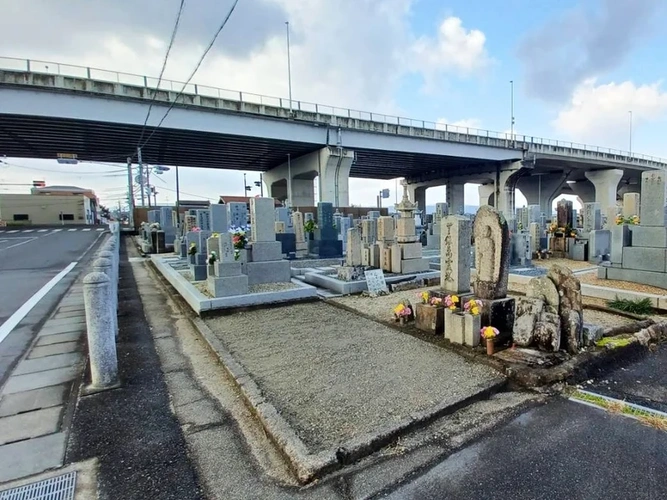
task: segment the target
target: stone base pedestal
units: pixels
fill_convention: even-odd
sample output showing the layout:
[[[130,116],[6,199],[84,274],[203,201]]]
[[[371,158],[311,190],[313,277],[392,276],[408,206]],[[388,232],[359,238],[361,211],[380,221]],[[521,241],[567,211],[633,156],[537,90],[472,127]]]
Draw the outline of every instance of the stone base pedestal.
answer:
[[[186,242],[182,241],[177,248],[176,246],[174,251],[178,250],[181,258],[186,258],[187,256],[187,246]]]
[[[496,343],[511,338],[514,326],[515,314],[515,298],[503,298],[492,300],[482,300],[481,322],[481,326],[493,326],[499,330],[500,336],[496,339]]]
[[[242,274],[242,263],[238,261],[232,262],[224,262],[216,261],[213,266],[213,271],[212,275],[222,278],[226,277],[235,276]]]
[[[224,297],[247,294],[248,292],[248,276],[244,275],[240,275],[236,276],[221,277],[209,276],[207,279],[207,287],[210,293],[215,297]]]
[[[282,259],[282,243],[279,241],[273,241],[269,242],[264,241],[260,242],[253,242],[250,247],[248,259],[253,262],[261,262],[276,261]]]
[[[417,304],[415,307],[415,326],[419,329],[436,335],[444,333],[444,312],[445,308],[432,306],[427,304]]]
[[[247,274],[249,285],[272,283],[287,282],[291,282],[291,266],[289,261],[285,260],[277,260],[279,261],[257,262],[248,262],[245,266],[245,270]]]
[[[207,271],[208,267],[206,264],[202,265],[196,265],[190,264],[190,271],[193,277],[193,281],[205,281],[208,275]]]
[[[480,342],[481,316],[477,315],[467,314],[459,311],[455,312],[448,309],[444,309],[444,337],[454,343],[471,347],[477,347]]]

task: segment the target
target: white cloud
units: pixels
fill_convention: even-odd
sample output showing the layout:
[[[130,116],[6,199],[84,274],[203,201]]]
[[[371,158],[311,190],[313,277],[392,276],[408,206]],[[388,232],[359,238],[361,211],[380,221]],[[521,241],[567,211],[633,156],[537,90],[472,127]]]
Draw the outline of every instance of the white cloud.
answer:
[[[552,124],[557,131],[572,140],[623,150],[627,150],[629,146],[630,120],[630,111],[632,111],[633,127],[658,120],[667,117],[667,92],[662,90],[660,82],[638,86],[630,81],[597,85],[596,79],[588,79],[576,88],[568,105],[558,115]]]
[[[424,74],[427,87],[431,87],[435,84],[434,80],[444,72],[454,72],[458,75],[467,76],[480,70],[487,66],[490,62],[485,45],[486,37],[482,31],[475,29],[468,30],[463,27],[461,18],[456,17],[447,17],[442,21],[436,37],[421,36],[415,43],[412,48],[415,57],[413,65],[416,69]]]

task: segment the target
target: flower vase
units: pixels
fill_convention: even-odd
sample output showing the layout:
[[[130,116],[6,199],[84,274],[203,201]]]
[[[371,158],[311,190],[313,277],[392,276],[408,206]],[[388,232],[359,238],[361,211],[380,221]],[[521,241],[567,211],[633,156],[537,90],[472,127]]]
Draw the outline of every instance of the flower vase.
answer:
[[[486,343],[487,355],[491,356],[494,355],[495,349],[495,339],[491,338],[486,338]]]
[[[402,327],[403,326],[406,324],[407,320],[408,319],[404,316],[400,316],[399,319],[399,323]]]

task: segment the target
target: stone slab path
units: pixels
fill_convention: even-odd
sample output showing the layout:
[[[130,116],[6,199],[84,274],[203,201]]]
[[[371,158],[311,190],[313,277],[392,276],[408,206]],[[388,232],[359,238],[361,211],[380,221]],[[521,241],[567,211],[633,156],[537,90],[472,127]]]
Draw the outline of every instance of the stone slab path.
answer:
[[[0,483],[35,474],[63,465],[68,431],[63,424],[72,387],[81,376],[84,367],[83,338],[85,331],[85,315],[81,283],[76,283],[66,294],[50,318],[45,322],[25,356],[16,366],[4,385],[0,389]]]

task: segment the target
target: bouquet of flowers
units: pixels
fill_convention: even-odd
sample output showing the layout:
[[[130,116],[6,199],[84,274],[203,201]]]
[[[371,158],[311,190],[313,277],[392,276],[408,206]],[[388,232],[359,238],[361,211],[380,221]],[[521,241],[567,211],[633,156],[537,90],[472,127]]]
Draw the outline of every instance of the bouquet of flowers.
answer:
[[[443,299],[439,297],[431,297],[429,303],[431,304],[430,305],[434,306],[439,307],[443,305]]]
[[[494,327],[490,326],[485,326],[487,327],[483,327],[480,331],[481,337],[485,340],[494,339],[500,334],[499,330]]]
[[[422,304],[427,304],[430,302],[431,298],[430,299],[430,294],[428,291],[424,291],[419,294],[419,298],[420,298]]]
[[[476,299],[472,299],[465,303],[464,308],[464,312],[467,313],[474,315],[479,315],[482,306],[482,302]]]
[[[193,242],[192,242],[189,247],[188,251],[188,255],[196,255],[197,251],[197,245]]]
[[[209,265],[213,265],[217,260],[217,255],[215,251],[212,251],[207,260]]]
[[[412,314],[412,310],[409,306],[402,303],[393,308],[393,312],[396,319],[405,318],[409,318]]]
[[[234,226],[229,229],[230,234],[232,232],[232,237],[233,245],[236,250],[244,249],[247,243],[247,236],[248,226],[244,227],[240,226],[238,227]]]
[[[445,307],[449,308],[450,310],[454,310],[458,307],[459,301],[459,297],[456,295],[447,295],[442,302],[444,303]]]

